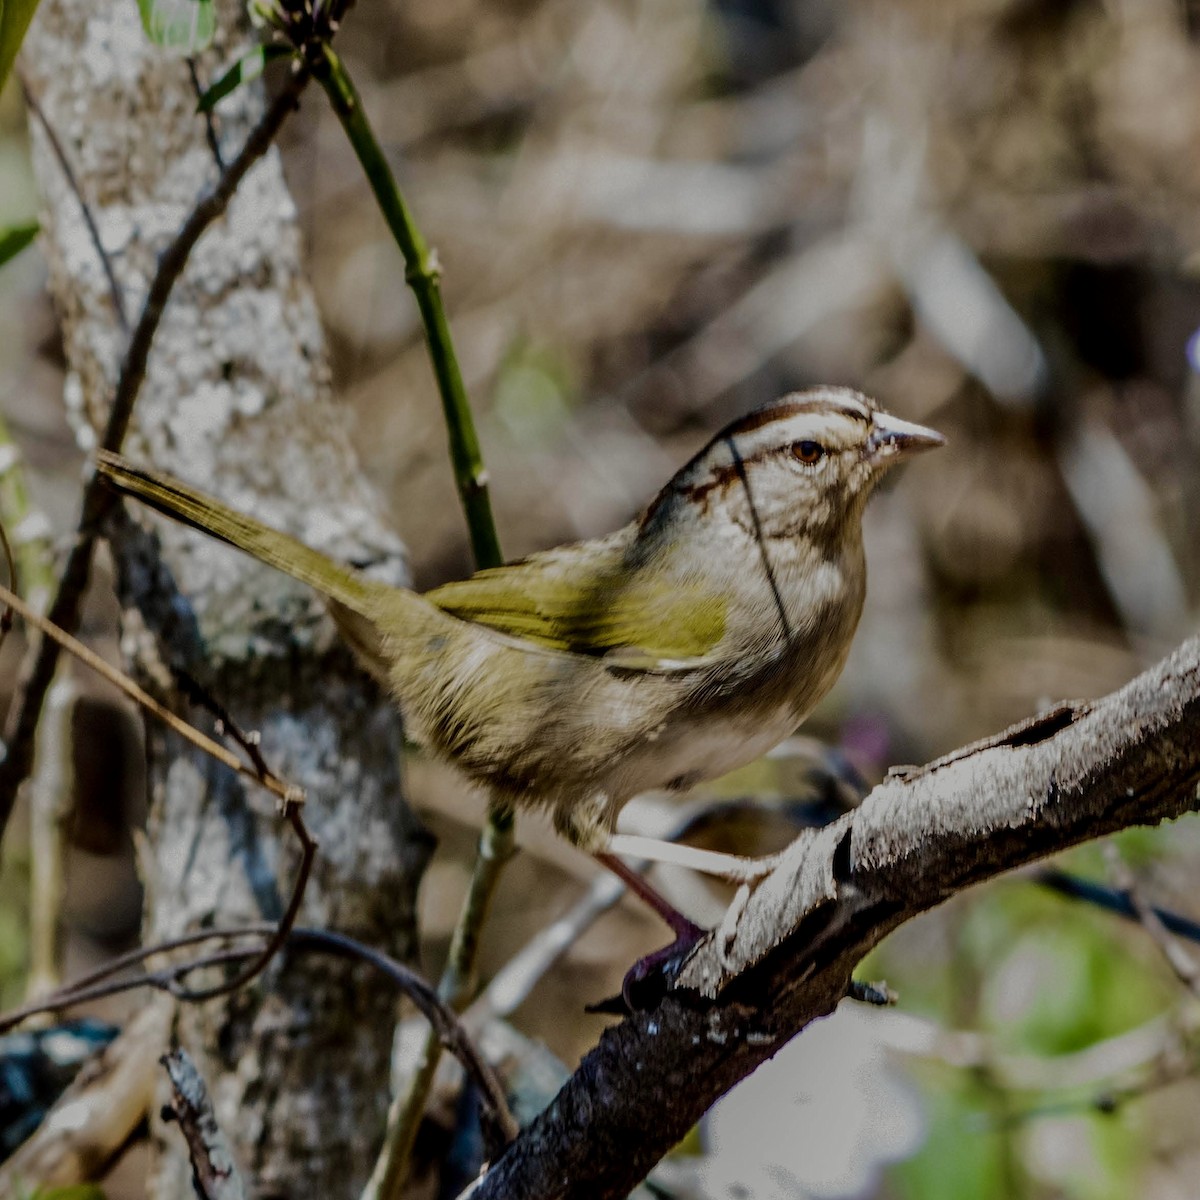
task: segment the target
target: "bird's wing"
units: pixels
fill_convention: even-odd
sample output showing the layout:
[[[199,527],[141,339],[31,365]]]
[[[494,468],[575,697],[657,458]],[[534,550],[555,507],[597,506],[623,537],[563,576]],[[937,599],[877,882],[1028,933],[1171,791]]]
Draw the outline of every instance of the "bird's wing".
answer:
[[[548,551],[426,592],[426,599],[451,615],[546,648],[603,657],[617,665],[645,669],[661,666],[690,665],[711,655],[725,633],[726,603],[721,596],[696,582],[647,577],[645,571],[627,565],[623,545],[614,541],[594,548],[584,545]]]

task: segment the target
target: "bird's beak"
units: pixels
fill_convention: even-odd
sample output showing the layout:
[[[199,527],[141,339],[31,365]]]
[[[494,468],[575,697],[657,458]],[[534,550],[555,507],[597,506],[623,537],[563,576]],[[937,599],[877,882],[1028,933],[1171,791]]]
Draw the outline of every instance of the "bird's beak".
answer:
[[[867,454],[872,461],[880,464],[908,457],[918,452],[939,447],[945,444],[944,436],[929,428],[878,411],[874,417],[874,429],[867,441]]]

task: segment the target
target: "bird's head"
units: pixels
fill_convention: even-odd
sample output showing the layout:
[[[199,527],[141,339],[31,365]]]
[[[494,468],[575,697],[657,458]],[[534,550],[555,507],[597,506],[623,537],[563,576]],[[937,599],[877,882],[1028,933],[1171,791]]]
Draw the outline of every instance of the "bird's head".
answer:
[[[873,400],[849,388],[821,387],[788,395],[758,408],[729,424],[668,482],[641,518],[643,531],[728,518],[757,537],[790,538],[806,535],[825,541],[857,530],[864,504],[877,483],[892,466],[921,451],[942,445],[945,439],[934,430],[883,413]]]

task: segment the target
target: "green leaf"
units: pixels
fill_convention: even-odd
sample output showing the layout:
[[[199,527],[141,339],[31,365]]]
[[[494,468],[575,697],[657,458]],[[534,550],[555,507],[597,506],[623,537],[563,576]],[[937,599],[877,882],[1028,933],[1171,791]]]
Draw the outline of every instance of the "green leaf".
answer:
[[[0,0],[0,89],[2,89],[12,67],[26,31],[39,0]]]
[[[957,1089],[945,1078],[929,1092],[929,1131],[925,1145],[911,1158],[893,1167],[889,1173],[892,1193],[906,1200],[960,1200],[964,1196],[976,1200],[1005,1200],[1013,1194],[1008,1187],[1012,1153],[1009,1136],[993,1122],[969,1081]]]
[[[139,13],[147,35],[154,44],[188,55],[197,53],[211,44],[215,31],[215,18],[213,0],[138,0]]]
[[[196,111],[209,113],[219,101],[242,85],[249,83],[260,77],[267,63],[293,54],[292,48],[284,45],[267,45],[256,47],[235,64],[204,92],[199,101]]]
[[[39,225],[35,220],[0,228],[0,267],[18,254],[33,241],[39,230]]]

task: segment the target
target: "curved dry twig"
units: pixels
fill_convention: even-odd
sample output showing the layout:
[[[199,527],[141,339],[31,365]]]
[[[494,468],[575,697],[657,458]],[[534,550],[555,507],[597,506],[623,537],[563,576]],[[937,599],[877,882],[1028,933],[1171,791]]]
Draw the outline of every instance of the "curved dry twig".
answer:
[[[231,979],[208,988],[188,989],[181,986],[173,989],[173,995],[181,1001],[198,1002],[229,994],[242,988],[260,974],[283,948],[294,928],[307,886],[318,845],[310,833],[297,806],[293,805],[286,808],[285,815],[301,844],[301,858],[287,908],[257,957]]]
[[[309,945],[324,952],[341,954],[366,961],[391,978],[409,997],[430,1023],[444,1047],[458,1058],[479,1091],[483,1102],[482,1123],[488,1157],[495,1158],[519,1134],[519,1127],[508,1108],[501,1085],[493,1072],[474,1045],[460,1018],[440,997],[436,989],[424,979],[385,954],[341,934],[315,929],[297,928],[288,942],[302,949]]]
[[[124,294],[114,270],[111,259],[103,244],[91,207],[83,193],[69,158],[56,131],[46,115],[38,97],[25,72],[18,66],[16,72],[20,83],[25,104],[41,126],[70,190],[78,202],[85,225],[105,275],[118,324],[124,333],[129,334],[129,323],[124,301]]]
[[[283,816],[290,824],[301,846],[301,858],[286,911],[259,956],[233,978],[208,989],[172,989],[178,1000],[202,1001],[236,991],[259,975],[281,949],[298,916],[318,847],[303,818],[304,791],[280,778],[266,763],[254,739],[245,735],[225,713],[221,724],[253,761],[250,766],[166,708],[130,678],[109,665],[99,655],[26,605],[16,593],[0,585],[0,601],[40,631],[44,638],[66,650],[105,678],[134,702],[193,745],[231,769],[272,792],[278,798]],[[7,544],[1,524],[0,537]]]
[[[193,1186],[200,1200],[244,1200],[246,1189],[235,1161],[230,1143],[217,1121],[205,1083],[193,1060],[182,1047],[176,1047],[159,1060],[172,1084],[172,1103],[163,1113],[178,1122],[187,1146],[193,1172]]]
[[[183,1000],[209,993],[184,989],[180,981],[195,972],[246,961],[258,962],[279,932],[280,925],[259,923],[238,928],[197,931],[126,953],[84,977],[18,1009],[0,1015],[0,1034],[33,1017],[145,987],[163,991]],[[520,1131],[507,1105],[502,1085],[471,1039],[459,1016],[441,999],[432,984],[397,960],[344,934],[308,927],[291,927],[284,936],[288,948],[301,952],[318,952],[363,961],[390,979],[416,1006],[430,1024],[441,1042],[459,1061],[481,1095],[481,1122],[490,1155],[497,1155]],[[112,978],[152,957],[209,941],[231,940],[244,937],[262,938],[262,945],[221,950],[122,980]]]

